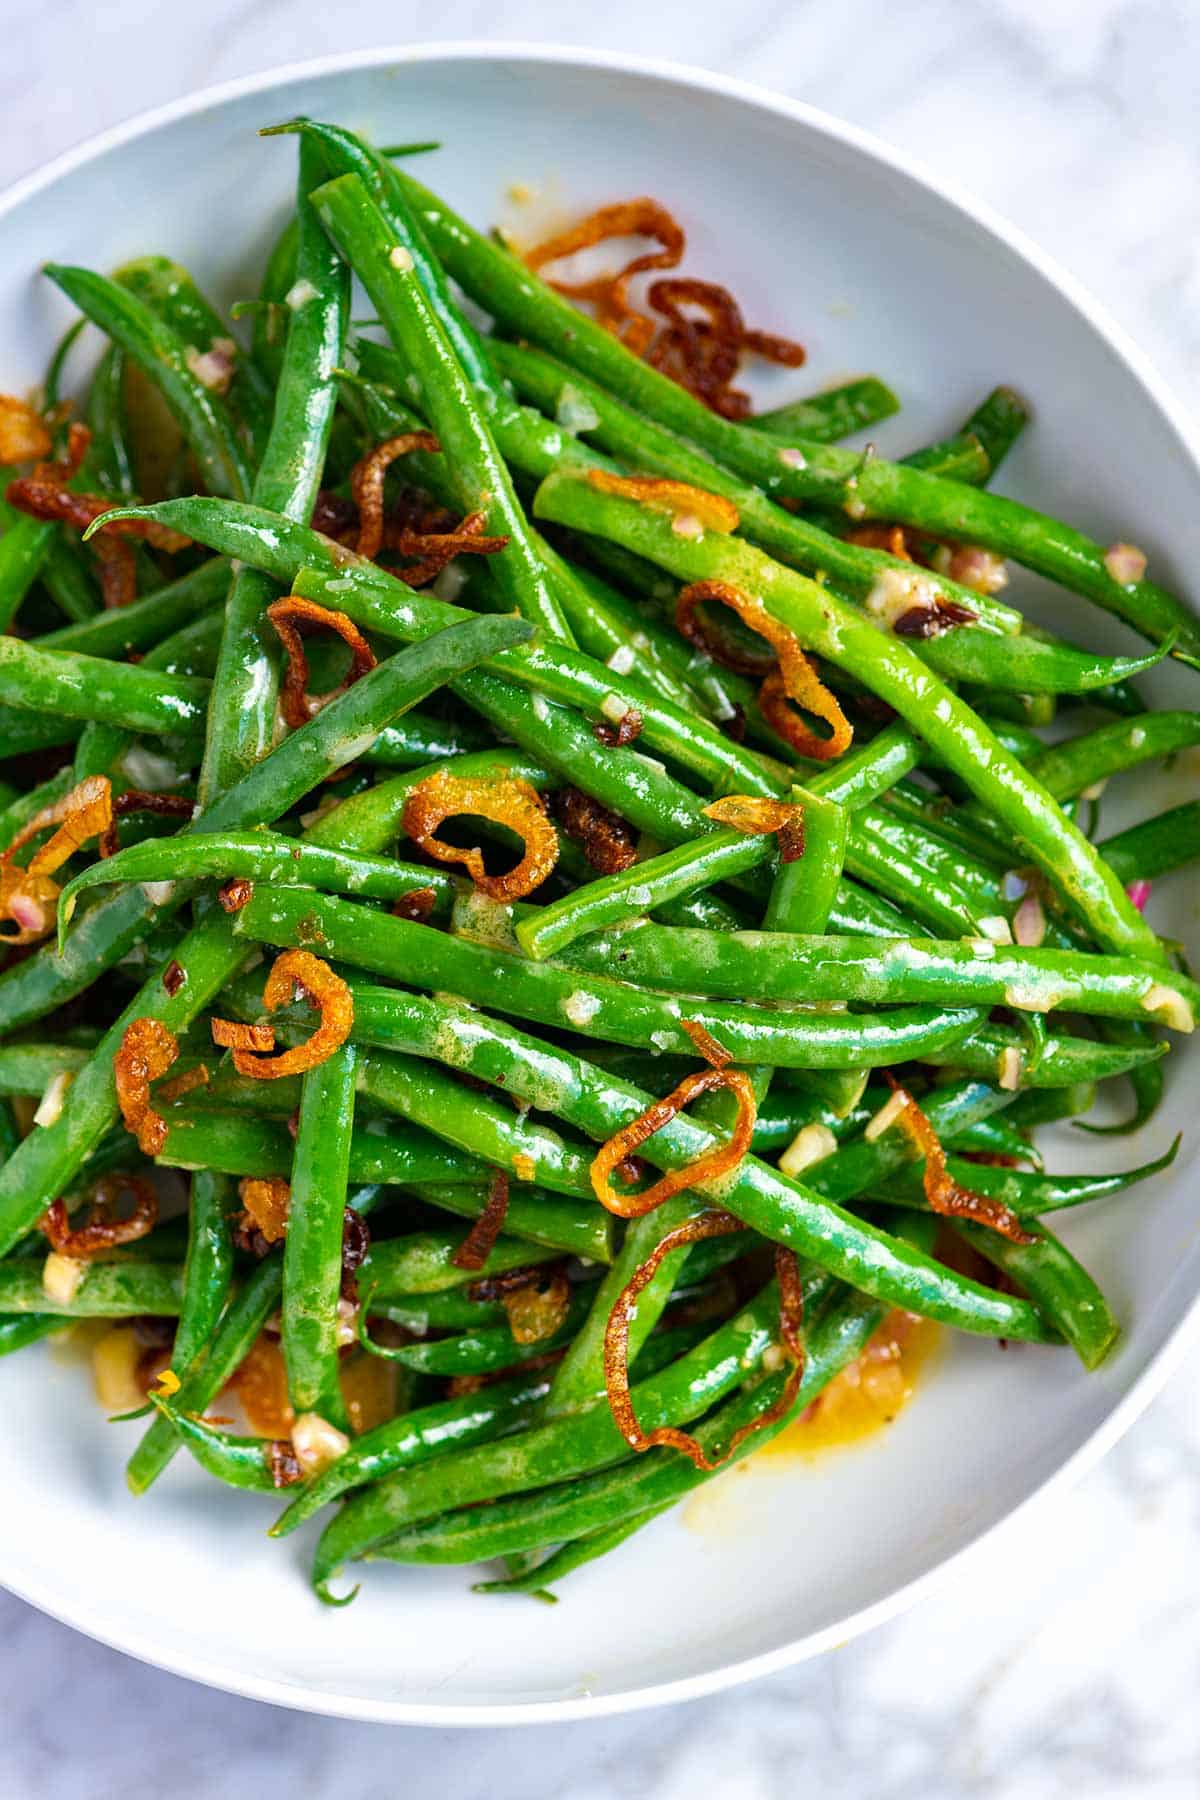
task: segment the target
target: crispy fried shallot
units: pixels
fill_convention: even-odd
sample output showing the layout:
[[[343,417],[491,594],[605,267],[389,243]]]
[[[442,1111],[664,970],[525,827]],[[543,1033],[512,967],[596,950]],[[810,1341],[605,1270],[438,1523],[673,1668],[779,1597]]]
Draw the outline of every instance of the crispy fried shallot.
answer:
[[[241,910],[248,904],[253,896],[254,884],[248,878],[233,878],[222,886],[217,894],[222,910],[231,914]]]
[[[614,1422],[626,1442],[638,1453],[657,1446],[676,1448],[687,1456],[699,1470],[711,1472],[729,1460],[745,1438],[784,1417],[795,1403],[803,1376],[802,1293],[795,1255],[778,1246],[775,1260],[780,1289],[780,1326],[782,1342],[793,1364],[783,1391],[772,1406],[734,1434],[722,1455],[713,1462],[693,1435],[677,1427],[663,1426],[644,1433],[636,1417],[629,1385],[629,1333],[638,1298],[669,1253],[704,1239],[742,1230],[741,1221],[722,1209],[709,1209],[669,1231],[623,1289],[610,1313],[605,1332],[604,1361],[606,1391]]]
[[[286,1234],[290,1202],[290,1184],[281,1177],[245,1178],[239,1182],[239,1197],[242,1201],[243,1211],[239,1224],[241,1229],[259,1234],[269,1246],[280,1242]]]
[[[376,667],[377,659],[356,625],[343,613],[326,608],[312,601],[293,595],[274,602],[267,607],[267,614],[281,641],[288,661],[280,693],[280,709],[287,724],[293,729],[302,726],[329,700],[342,693]],[[330,693],[316,697],[308,694],[309,669],[302,642],[302,632],[321,628],[331,630],[345,642],[352,654],[351,667],[344,681]]]
[[[599,742],[608,747],[622,747],[636,740],[643,730],[643,716],[636,708],[629,707],[621,715],[618,721],[610,724],[604,719],[593,724],[593,733]]]
[[[167,1133],[166,1120],[150,1106],[150,1084],[164,1075],[178,1057],[179,1045],[175,1036],[160,1020],[144,1016],[133,1019],[124,1031],[121,1045],[114,1058],[113,1068],[118,1102],[126,1128],[134,1135],[143,1154],[152,1157],[161,1152]]]
[[[408,499],[384,512],[384,480],[392,463],[409,452],[440,453],[440,443],[432,432],[420,430],[392,436],[356,463],[350,479],[358,521],[356,548],[358,555],[374,561],[385,548],[409,560],[409,565],[398,572],[409,587],[421,587],[434,579],[457,554],[495,554],[507,547],[508,536],[483,536],[485,514],[475,510],[455,525],[450,515],[423,496]],[[342,512],[342,536],[350,535]]]
[[[169,1080],[164,1082],[158,1092],[157,1098],[169,1103],[175,1103],[190,1093],[209,1084],[211,1079],[207,1065],[199,1063]]]
[[[747,673],[762,673],[762,664],[756,661],[752,668],[744,652],[731,659],[725,641],[713,642],[697,608],[711,600],[727,606],[775,649],[779,666],[766,676],[758,695],[762,711],[770,726],[801,754],[826,762],[842,755],[852,742],[853,730],[833,693],[822,683],[793,633],[774,618],[761,603],[734,585],[720,580],[705,580],[691,584],[679,594],[676,605],[676,624],[682,635],[716,659]],[[829,724],[832,733],[826,739],[809,730],[795,715],[791,702]]]
[[[807,360],[804,348],[793,340],[746,328],[739,305],[729,290],[719,284],[682,277],[671,277],[653,282],[647,296],[650,305],[667,320],[645,359],[723,417],[736,420],[747,417],[751,409],[748,394],[732,386],[744,354],[749,353],[784,367],[799,367]]]
[[[729,1054],[695,1021],[682,1021],[682,1025],[710,1066],[686,1076],[667,1096],[655,1101],[602,1145],[591,1163],[590,1174],[594,1191],[607,1210],[622,1218],[641,1217],[677,1192],[725,1174],[737,1166],[750,1148],[757,1110],[753,1085],[747,1072],[731,1068]],[[651,1186],[635,1194],[623,1194],[613,1187],[610,1178],[622,1162],[701,1094],[721,1088],[729,1089],[737,1103],[737,1117],[730,1137],[684,1167],[661,1175]]]
[[[68,486],[80,469],[92,437],[87,427],[75,421],[69,427],[65,460],[38,462],[31,474],[9,483],[6,496],[11,507],[38,519],[60,521],[83,533],[114,504],[111,496],[74,491]],[[170,555],[188,546],[191,539],[152,520],[127,519],[106,523],[90,541],[100,562],[101,587],[106,606],[125,605],[136,596],[136,568],[128,538],[140,538]]]
[[[884,1075],[895,1098],[902,1102],[897,1121],[924,1159],[923,1186],[930,1210],[941,1215],[967,1219],[986,1227],[1017,1244],[1030,1244],[1036,1240],[1024,1229],[1011,1209],[996,1199],[962,1187],[948,1172],[944,1149],[927,1117],[911,1094],[885,1068]]]
[[[579,282],[552,281],[550,285],[566,296],[595,306],[597,321],[622,339],[634,355],[644,355],[655,333],[655,322],[629,305],[627,288],[633,276],[646,271],[677,268],[687,242],[683,231],[667,210],[650,197],[644,196],[605,206],[527,252],[525,260],[530,268],[541,271],[546,265],[574,255],[608,240],[642,236],[656,241],[663,247],[659,251],[635,256],[618,271]]]
[[[556,819],[568,837],[580,844],[590,866],[602,874],[618,873],[637,861],[636,834],[622,817],[576,787],[568,786],[554,790],[551,799],[551,807]]]
[[[422,887],[407,892],[394,901],[390,909],[391,916],[414,922],[427,922],[437,904],[437,891],[431,887]]]
[[[57,1198],[37,1222],[57,1254],[77,1260],[87,1260],[116,1247],[134,1242],[144,1237],[154,1228],[158,1218],[158,1197],[152,1185],[140,1176],[115,1172],[104,1176],[96,1183],[86,1222],[75,1229],[71,1228],[65,1200]],[[124,1191],[131,1195],[134,1205],[124,1217],[117,1218],[117,1202]]]
[[[269,1013],[301,996],[320,1011],[320,1023],[312,1036],[303,1043],[267,1058],[255,1052],[255,1041],[242,1035],[245,1031],[270,1034],[270,1045],[265,1045],[265,1035],[257,1040],[259,1047],[273,1048],[274,1036],[269,1027],[244,1027],[214,1018],[212,1022],[213,1041],[231,1048],[234,1065],[239,1074],[258,1079],[273,1079],[304,1072],[323,1063],[347,1040],[353,1023],[354,1010],[350,989],[326,962],[305,950],[291,949],[276,958],[263,989],[263,1005]]]
[[[476,1272],[484,1266],[503,1228],[509,1204],[509,1179],[506,1171],[498,1170],[492,1176],[484,1209],[472,1226],[467,1236],[455,1251],[451,1259],[455,1267]]]
[[[358,511],[358,539],[356,547],[358,554],[373,561],[383,546],[384,530],[384,485],[388,470],[393,462],[412,451],[440,454],[440,442],[429,430],[418,430],[392,436],[377,446],[355,464],[351,476],[351,489]]]
[[[690,484],[664,477],[648,476],[623,476],[601,469],[588,469],[588,481],[603,493],[630,500],[673,516],[673,530],[681,536],[692,537],[701,535],[706,528],[727,536],[737,529],[740,515],[731,501]]]
[[[720,824],[747,835],[777,834],[781,862],[788,863],[798,860],[805,852],[805,819],[803,806],[765,797],[741,795],[729,795],[719,799],[703,809],[706,816]]]
[[[408,796],[402,814],[403,830],[428,854],[440,862],[464,864],[478,890],[490,898],[506,902],[526,898],[548,877],[558,860],[558,837],[547,815],[542,798],[530,784],[520,779],[470,779],[442,770],[420,783]],[[462,849],[436,838],[435,828],[450,816],[474,815],[506,826],[524,841],[525,849],[520,861],[504,875],[494,876],[487,874],[479,848]]]

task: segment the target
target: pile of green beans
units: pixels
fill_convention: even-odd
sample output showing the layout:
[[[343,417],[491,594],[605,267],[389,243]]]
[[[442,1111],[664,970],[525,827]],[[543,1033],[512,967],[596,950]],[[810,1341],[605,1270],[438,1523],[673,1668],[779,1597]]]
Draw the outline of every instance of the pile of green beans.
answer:
[[[0,1357],[99,1319],[136,1360],[132,1321],[159,1319],[170,1365],[147,1390],[126,1473],[142,1496],[181,1450],[203,1477],[284,1501],[273,1536],[323,1515],[311,1579],[325,1601],[350,1561],[509,1564],[482,1592],[539,1593],[654,1520],[726,1457],[743,1457],[793,1423],[901,1307],[957,1332],[1059,1347],[1092,1370],[1114,1352],[1122,1321],[1048,1219],[1162,1177],[1181,1147],[1156,1136],[1110,1167],[1060,1174],[1036,1132],[1066,1120],[1097,1134],[1151,1130],[1171,1041],[1194,1028],[1200,992],[1178,945],[1155,930],[1158,884],[1200,859],[1200,801],[1180,788],[1118,832],[1094,829],[1101,788],[1200,744],[1200,711],[1149,709],[1128,683],[1167,655],[1200,668],[1200,628],[1183,602],[1067,524],[986,489],[1030,415],[1004,385],[896,463],[840,443],[901,409],[886,381],[869,375],[738,422],[711,411],[346,127],[302,118],[265,131],[298,151],[294,209],[267,262],[247,344],[180,265],[150,253],[106,274],[54,263],[45,272],[104,339],[90,382],[66,396],[67,335],[45,379],[46,416],[61,452],[66,399],[92,434],[71,489],[112,503],[89,529],[24,514],[18,485],[0,513],[0,937],[31,939],[0,950]],[[833,761],[795,751],[747,669],[745,629],[722,614],[712,656],[675,625],[677,590],[700,580],[737,588],[837,694],[854,742]],[[1018,605],[955,579],[959,546],[1011,559],[1127,621],[1153,648],[1137,655],[1094,655],[1027,622]],[[135,599],[108,610],[87,543],[101,527],[133,527]],[[629,1432],[612,1360],[612,1317],[636,1276],[625,1357],[637,1429],[690,1434],[699,1460]],[[373,561],[357,553],[375,450],[422,433],[383,475],[384,547]],[[309,608],[305,697],[270,608],[288,593]],[[137,1104],[127,1065],[134,1024],[175,1044]],[[517,887],[514,794],[554,851]],[[418,578],[449,513],[488,545]],[[83,781],[113,801],[112,831],[71,828]],[[364,288],[383,336],[347,339],[352,281]],[[899,591],[937,617],[926,636],[895,631]],[[114,1190],[161,1199],[114,1235]],[[62,825],[69,855],[50,876],[26,866]],[[857,533],[871,519],[906,528],[904,557]],[[457,803],[430,837],[420,803],[458,784]],[[1062,699],[1069,732],[1048,745],[1031,727]],[[283,955],[294,977],[277,1005],[263,983]],[[287,1397],[263,1415],[248,1368]],[[245,1417],[205,1416],[232,1382]]]

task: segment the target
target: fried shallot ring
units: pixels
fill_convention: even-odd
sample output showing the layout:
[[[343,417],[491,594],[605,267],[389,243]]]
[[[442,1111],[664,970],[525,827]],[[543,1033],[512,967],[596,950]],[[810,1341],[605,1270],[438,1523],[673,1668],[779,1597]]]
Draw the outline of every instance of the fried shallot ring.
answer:
[[[260,1053],[271,1053],[275,1047],[275,1036],[273,1028],[268,1024],[256,1024],[213,1018],[211,1022],[211,1033],[213,1041],[218,1047]]]
[[[437,455],[441,448],[438,438],[429,430],[418,430],[392,436],[377,446],[355,464],[351,474],[351,487],[359,518],[357,553],[368,560],[374,560],[383,546],[384,532],[384,485],[387,472],[393,462],[414,450]]]
[[[157,1098],[170,1103],[174,1103],[196,1089],[209,1085],[211,1077],[207,1065],[201,1062],[168,1081],[164,1082],[158,1092]]]
[[[895,1097],[903,1102],[897,1121],[911,1139],[924,1160],[923,1186],[930,1209],[939,1215],[966,1219],[993,1230],[1013,1243],[1027,1245],[1037,1240],[1026,1232],[1012,1210],[994,1197],[983,1195],[961,1186],[948,1172],[944,1150],[929,1120],[912,1095],[885,1068],[884,1075]]]
[[[726,419],[744,419],[750,412],[749,396],[731,386],[744,353],[751,353],[782,366],[799,367],[807,360],[804,348],[793,340],[746,328],[739,305],[729,290],[719,284],[677,276],[658,280],[648,289],[648,303],[667,320],[646,360]],[[696,319],[683,310],[688,307],[698,308],[703,316]]]
[[[464,863],[477,889],[487,897],[506,902],[525,898],[545,880],[558,861],[558,838],[541,797],[529,783],[515,777],[496,780],[460,777],[444,769],[422,781],[407,797],[402,816],[403,831],[439,863]],[[434,835],[435,828],[447,818],[463,814],[475,815],[505,825],[524,841],[525,849],[521,860],[505,874],[493,877],[486,872],[479,848],[464,849],[444,842]]]
[[[682,258],[686,241],[684,231],[665,208],[648,196],[604,206],[526,253],[527,266],[540,272],[546,265],[595,246],[605,240],[639,236],[658,240],[662,250],[634,257],[621,270],[580,282],[549,282],[560,294],[595,305],[597,321],[623,340],[634,355],[643,355],[655,332],[654,320],[636,312],[629,304],[627,290],[633,275],[654,269],[674,269]]]
[[[280,693],[280,711],[291,730],[302,726],[330,699],[346,690],[377,666],[377,659],[359,629],[344,613],[326,608],[308,599],[293,595],[272,602],[266,610],[283,646],[288,661]],[[302,642],[302,628],[332,630],[348,645],[352,655],[351,667],[344,681],[328,694],[313,699],[308,693],[309,669]]]
[[[485,513],[476,510],[463,518],[457,526],[438,531],[406,527],[388,527],[383,546],[413,561],[394,572],[410,587],[419,588],[434,580],[451,561],[460,554],[493,555],[506,548],[510,540],[508,535],[483,536]]]
[[[589,482],[601,492],[630,500],[673,516],[673,531],[684,537],[699,537],[706,528],[727,536],[736,530],[740,519],[739,511],[730,500],[690,484],[664,477],[648,476],[625,476],[594,468],[587,471]]]
[[[111,497],[99,494],[75,492],[66,486],[78,472],[89,447],[92,434],[87,427],[75,421],[68,428],[67,454],[65,460],[38,463],[30,475],[10,482],[5,496],[12,507],[36,518],[63,522],[86,533],[96,520],[114,507]],[[192,539],[152,519],[121,519],[104,524],[97,535],[101,537],[131,537],[143,539],[159,549],[172,554],[190,545]]]
[[[576,787],[568,786],[553,791],[551,805],[555,817],[568,837],[580,844],[590,866],[602,874],[615,874],[631,866],[637,859],[637,838],[631,827],[619,814]]]
[[[76,1229],[71,1228],[65,1200],[57,1198],[37,1222],[56,1253],[78,1260],[87,1260],[113,1248],[134,1242],[144,1237],[154,1228],[158,1218],[158,1197],[151,1183],[137,1175],[114,1172],[103,1176],[96,1184],[86,1223]],[[121,1194],[128,1191],[133,1199],[133,1209],[123,1218],[116,1217],[116,1204]]]
[[[278,1177],[265,1178],[243,1178],[239,1184],[239,1196],[242,1202],[243,1214],[239,1224],[240,1229],[257,1233],[270,1246],[282,1240],[286,1233],[290,1202],[290,1185],[285,1179]]]
[[[590,1177],[595,1194],[608,1211],[622,1218],[640,1218],[676,1193],[727,1173],[739,1164],[750,1148],[757,1108],[753,1085],[747,1072],[729,1067],[730,1056],[696,1021],[683,1021],[682,1025],[710,1066],[686,1076],[668,1095],[654,1102],[602,1145],[590,1165]],[[737,1103],[737,1114],[732,1135],[684,1167],[661,1175],[651,1186],[633,1195],[620,1193],[609,1179],[621,1163],[701,1094],[722,1088],[730,1090]]]
[[[745,835],[777,834],[781,863],[798,861],[805,851],[805,816],[803,806],[762,796],[730,795],[719,799],[703,809],[706,816],[718,823]]]
[[[776,1246],[775,1265],[780,1292],[780,1336],[793,1365],[781,1394],[769,1408],[734,1433],[723,1454],[712,1461],[694,1436],[678,1427],[662,1426],[644,1433],[636,1417],[629,1385],[629,1332],[638,1297],[652,1279],[664,1258],[673,1251],[706,1238],[727,1235],[742,1229],[741,1220],[721,1209],[709,1209],[668,1232],[619,1295],[607,1321],[604,1340],[605,1390],[614,1421],[624,1439],[636,1453],[660,1446],[678,1449],[688,1456],[696,1468],[709,1474],[729,1461],[745,1439],[787,1415],[795,1404],[803,1378],[805,1355],[802,1333],[803,1297],[796,1255],[782,1246]]]
[[[310,1039],[267,1059],[233,1043],[232,1058],[237,1073],[256,1079],[273,1079],[304,1072],[325,1062],[347,1039],[353,1024],[354,1010],[350,989],[326,962],[305,950],[289,949],[277,957],[264,985],[263,1006],[272,1013],[299,993],[320,1011],[320,1023]],[[229,1041],[218,1036],[218,1029],[229,1035],[230,1021],[214,1019],[211,1024],[215,1042]]]
[[[823,685],[793,633],[773,617],[760,602],[732,584],[721,580],[702,580],[682,589],[676,604],[676,625],[682,635],[720,660],[729,660],[709,639],[697,613],[698,605],[714,600],[729,607],[776,651],[780,666],[764,680],[759,696],[760,708],[771,727],[801,754],[826,762],[842,755],[852,742],[853,729],[832,692]],[[815,715],[831,726],[831,735],[825,739],[808,730],[795,715],[789,701]]]
[[[484,1209],[472,1226],[467,1236],[457,1248],[450,1259],[455,1267],[476,1272],[484,1266],[503,1228],[509,1204],[509,1179],[506,1171],[498,1170],[492,1176]]]
[[[39,810],[18,832],[0,857],[1,862],[11,862],[16,852],[40,832],[50,827],[57,827],[50,839],[29,859],[28,872],[34,875],[51,875],[77,850],[93,836],[102,836],[111,828],[113,813],[111,783],[107,776],[93,775],[85,778],[54,803]]]
[[[150,1104],[150,1084],[166,1073],[179,1055],[179,1046],[175,1035],[160,1020],[144,1016],[133,1019],[125,1030],[120,1047],[114,1058],[113,1068],[118,1102],[126,1128],[134,1135],[143,1154],[153,1157],[161,1151],[167,1135],[166,1121]]]

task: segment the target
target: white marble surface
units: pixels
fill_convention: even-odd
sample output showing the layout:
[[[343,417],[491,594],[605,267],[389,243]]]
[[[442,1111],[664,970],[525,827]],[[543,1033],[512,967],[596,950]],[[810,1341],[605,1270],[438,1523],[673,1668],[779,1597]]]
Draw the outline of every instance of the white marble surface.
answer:
[[[669,1800],[698,1793],[761,1800],[806,1788],[830,1799],[1045,1800],[1196,1800],[1200,1787],[1200,1357],[1196,1355],[1103,1467],[976,1555],[962,1580],[911,1616],[821,1661],[712,1701],[629,1719],[512,1734],[421,1733],[302,1717],[216,1694],[144,1668],[0,1596],[4,1686],[0,1796],[253,1796],[258,1800],[352,1794],[359,1800],[417,1791],[464,1800],[568,1794],[575,1800]],[[983,195],[1048,247],[1106,301],[1193,404],[1200,402],[1200,11],[1191,0],[709,0],[611,1],[602,9],[578,0],[446,0],[435,9],[395,0],[318,7],[309,0],[215,0],[187,9],[176,0],[6,0],[5,56],[0,61],[0,180],[7,181],[100,127],[204,84],[332,50],[434,38],[548,38],[676,57],[773,85],[866,125]]]

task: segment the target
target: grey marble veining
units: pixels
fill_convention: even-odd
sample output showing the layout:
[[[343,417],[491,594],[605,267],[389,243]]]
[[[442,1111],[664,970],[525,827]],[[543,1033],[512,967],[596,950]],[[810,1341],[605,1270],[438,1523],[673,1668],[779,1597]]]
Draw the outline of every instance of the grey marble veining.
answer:
[[[831,1800],[1076,1800],[1196,1800],[1200,1787],[1200,1357],[1194,1356],[1126,1440],[1080,1485],[1039,1505],[974,1554],[963,1574],[915,1613],[824,1659],[725,1696],[656,1714],[521,1733],[425,1733],[303,1717],[220,1695],[139,1666],[0,1595],[4,1674],[0,1798],[212,1796],[445,1795],[457,1800],[527,1800],[551,1792],[580,1800],[770,1800],[804,1790]],[[7,0],[0,77],[0,180],[10,180],[104,125],[213,81],[337,49],[442,38],[547,38],[679,58],[775,86],[869,127],[1005,212],[1097,293],[1194,406],[1200,400],[1200,11],[1191,0],[656,0],[658,4],[448,0],[435,10],[396,0],[319,7],[302,0],[209,0],[202,8],[149,0]]]

